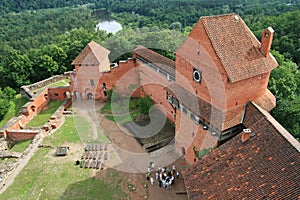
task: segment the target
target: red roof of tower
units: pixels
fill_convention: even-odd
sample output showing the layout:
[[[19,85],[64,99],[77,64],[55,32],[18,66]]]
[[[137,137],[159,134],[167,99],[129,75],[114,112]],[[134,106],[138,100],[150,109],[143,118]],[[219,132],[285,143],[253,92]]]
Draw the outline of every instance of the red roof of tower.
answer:
[[[260,49],[260,43],[242,19],[241,17],[235,14],[229,14],[227,15],[201,17],[198,23],[202,23],[206,33],[216,54],[217,55],[225,70],[230,81],[235,82],[256,76],[270,71],[278,66],[278,65],[274,57],[269,52],[269,55],[265,57]],[[176,53],[182,54],[186,53],[186,49],[193,47],[179,47]],[[189,39],[195,40],[198,44],[197,38],[192,38],[191,33]],[[193,28],[192,32],[197,30]],[[182,45],[188,45],[186,42]]]
[[[73,61],[71,64],[74,65],[98,65],[100,64],[107,58],[110,51],[101,46],[95,42],[93,41],[91,41],[81,52]]]

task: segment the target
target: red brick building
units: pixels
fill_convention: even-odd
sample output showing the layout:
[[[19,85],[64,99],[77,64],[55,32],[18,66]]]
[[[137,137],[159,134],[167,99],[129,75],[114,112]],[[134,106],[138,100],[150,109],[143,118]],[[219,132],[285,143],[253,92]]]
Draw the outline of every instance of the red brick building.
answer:
[[[76,70],[73,75],[71,88],[84,99],[94,98],[105,101],[106,91],[117,86],[118,90],[126,90],[130,85],[134,85],[130,95],[150,95],[155,102],[157,107],[176,124],[175,143],[177,151],[184,156],[188,162],[195,163],[184,172],[184,177],[189,199],[299,199],[300,165],[300,144],[267,112],[276,106],[276,99],[267,87],[271,70],[277,67],[277,63],[273,56],[269,53],[272,41],[274,30],[270,27],[263,31],[261,41],[258,41],[246,24],[238,15],[229,14],[219,16],[201,17],[187,38],[176,52],[176,63],[144,47],[138,47],[134,49],[132,58],[122,62],[116,67],[109,67],[108,56],[109,52],[92,41],[73,62]],[[198,161],[196,153],[204,149],[210,149],[216,147],[209,155]],[[100,52],[104,61],[98,60]],[[98,83],[93,85],[91,80]]]
[[[116,65],[110,65],[108,57],[109,51],[94,42],[89,43],[72,63],[75,67],[75,72],[71,79],[71,89],[75,98],[90,99],[99,99],[104,102],[107,97],[107,91],[115,87],[122,91],[134,85],[131,95],[142,95],[147,94],[151,96],[160,110],[176,124],[176,147],[179,153],[183,154],[189,162],[195,162],[195,151],[199,151],[205,148],[211,148],[221,144],[242,131],[245,127],[243,123],[247,102],[252,101],[268,111],[275,107],[276,99],[267,88],[270,72],[278,65],[275,59],[269,52],[271,46],[274,30],[270,27],[263,32],[261,42],[259,42],[241,18],[234,14],[218,16],[201,17],[185,41],[176,52],[176,63],[144,47],[137,47],[133,52],[133,57]]]

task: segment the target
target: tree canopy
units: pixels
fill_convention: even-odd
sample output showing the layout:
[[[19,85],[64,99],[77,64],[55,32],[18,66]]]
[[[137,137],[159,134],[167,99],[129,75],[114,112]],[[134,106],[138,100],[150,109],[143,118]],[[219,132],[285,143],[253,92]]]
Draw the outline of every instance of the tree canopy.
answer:
[[[70,0],[66,1],[58,0],[49,1],[37,0],[16,1],[12,0],[1,0],[0,5],[0,47],[0,94],[1,98],[0,105],[0,119],[6,111],[8,95],[12,89],[18,90],[21,85],[29,84],[72,69],[70,63],[91,40],[95,41],[108,48],[113,52],[110,56],[115,60],[127,58],[131,53],[132,49],[138,45],[143,45],[167,56],[174,60],[173,52],[179,46],[196,22],[201,16],[231,13],[234,12],[240,15],[258,38],[260,39],[262,31],[270,25],[275,31],[272,47],[275,56],[280,66],[271,73],[269,88],[277,96],[277,106],[272,112],[274,117],[295,136],[299,138],[300,111],[299,84],[300,42],[299,38],[300,26],[298,22],[300,17],[300,1],[282,0],[269,1],[265,0],[214,0],[210,1],[204,0],[154,0],[150,1],[142,0]],[[113,36],[102,31],[96,31],[95,26],[98,19],[114,18],[123,25],[123,30]]]

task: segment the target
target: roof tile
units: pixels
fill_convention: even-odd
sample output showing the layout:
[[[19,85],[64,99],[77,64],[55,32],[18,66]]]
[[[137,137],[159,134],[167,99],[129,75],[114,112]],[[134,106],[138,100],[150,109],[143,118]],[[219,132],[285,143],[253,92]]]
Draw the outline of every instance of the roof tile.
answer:
[[[245,118],[245,124],[256,136],[252,137],[249,141],[242,143],[239,134],[212,152],[195,165],[191,166],[183,173],[188,194],[190,199],[205,199],[209,198],[218,199],[261,199],[265,198],[280,199],[294,199],[299,198],[300,194],[299,186],[300,178],[300,153],[296,144],[292,144],[287,138],[286,133],[280,129],[269,114],[261,112],[259,106],[249,102]],[[193,192],[195,188],[205,192]],[[220,160],[217,162],[213,161],[216,157]],[[207,177],[208,172],[211,174]]]

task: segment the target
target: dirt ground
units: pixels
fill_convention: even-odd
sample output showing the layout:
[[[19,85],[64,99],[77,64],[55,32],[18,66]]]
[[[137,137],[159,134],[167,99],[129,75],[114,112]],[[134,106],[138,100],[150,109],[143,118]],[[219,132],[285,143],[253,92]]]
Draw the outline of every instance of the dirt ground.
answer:
[[[148,199],[151,200],[184,200],[188,199],[185,193],[185,188],[184,184],[183,179],[180,172],[179,179],[176,179],[174,184],[171,189],[167,190],[163,188],[158,186],[158,182],[156,180],[152,186],[146,178],[146,173],[128,173],[119,171],[110,168],[105,170],[97,172],[95,177],[106,181],[110,183],[118,183],[124,192],[125,191],[132,200]],[[110,139],[112,143],[124,149],[128,150],[132,152],[146,152],[141,146],[136,140],[136,139],[127,134],[123,132],[127,130],[122,129],[113,122],[106,119],[102,114],[97,114],[97,117],[105,133]],[[185,160],[179,157],[175,162],[169,165],[171,168],[174,164],[179,172],[188,166]],[[152,172],[151,176],[155,178],[155,173]],[[162,166],[154,166],[157,168]]]
[[[129,173],[117,171],[113,169],[107,169],[102,171],[98,171],[95,176],[95,177],[105,181],[111,184],[119,183],[119,185],[126,194],[133,200],[140,200],[144,199],[153,200],[188,200],[187,196],[185,193],[185,188],[183,179],[181,174],[178,179],[175,179],[175,182],[171,189],[166,190],[162,187],[159,187],[156,180],[152,186],[146,178],[146,175],[142,173]],[[179,172],[187,166],[187,165],[184,159],[179,158],[177,161],[170,165],[171,168],[174,164]],[[155,178],[155,175],[152,171],[151,176]]]

